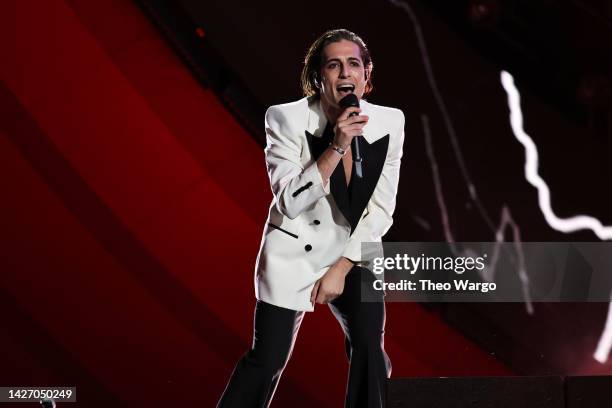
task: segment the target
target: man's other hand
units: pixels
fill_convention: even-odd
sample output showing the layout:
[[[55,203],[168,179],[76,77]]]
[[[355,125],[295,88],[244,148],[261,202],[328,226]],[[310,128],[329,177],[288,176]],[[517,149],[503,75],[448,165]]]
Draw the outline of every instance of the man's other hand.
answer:
[[[345,278],[353,266],[352,262],[346,258],[341,257],[316,283],[312,291],[310,300],[314,307],[314,302],[322,304],[330,302],[342,294],[344,289]]]

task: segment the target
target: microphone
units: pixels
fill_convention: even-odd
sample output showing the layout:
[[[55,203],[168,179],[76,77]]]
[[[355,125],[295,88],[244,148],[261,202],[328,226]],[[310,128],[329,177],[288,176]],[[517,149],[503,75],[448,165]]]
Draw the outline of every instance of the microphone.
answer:
[[[362,165],[363,159],[360,152],[360,144],[359,139],[363,136],[357,136],[352,139],[351,145],[353,153],[353,159],[355,166],[356,176],[359,178],[363,178],[363,174]],[[339,105],[343,108],[354,107],[359,107],[359,101],[356,95],[351,93],[344,97],[339,101]],[[358,115],[358,112],[350,112],[349,117]]]

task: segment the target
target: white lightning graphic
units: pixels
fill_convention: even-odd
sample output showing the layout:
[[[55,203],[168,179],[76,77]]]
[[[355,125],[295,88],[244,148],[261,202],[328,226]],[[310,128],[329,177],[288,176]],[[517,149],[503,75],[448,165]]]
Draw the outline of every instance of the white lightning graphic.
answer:
[[[609,354],[612,348],[612,302],[609,305],[608,313],[604,330],[602,335],[599,341],[595,352],[594,353],[593,358],[600,363],[604,364],[608,360]]]
[[[578,215],[567,218],[559,218],[553,211],[551,205],[550,191],[547,184],[538,173],[538,153],[537,148],[530,136],[526,134],[523,128],[523,117],[520,105],[520,95],[515,85],[512,75],[505,71],[501,71],[501,82],[508,96],[508,101],[510,112],[510,119],[511,127],[515,136],[525,149],[526,158],[525,169],[525,175],[528,182],[538,190],[538,198],[539,206],[548,224],[554,229],[561,232],[568,233],[586,229],[593,231],[601,240],[607,240],[612,239],[612,226],[603,226],[599,220],[593,217],[586,215]]]
[[[457,161],[471,198],[483,219],[494,233],[498,244],[502,242],[505,231],[509,226],[512,230],[516,253],[518,257],[518,273],[523,289],[528,314],[533,315],[534,311],[529,292],[529,280],[525,266],[520,237],[520,229],[511,216],[510,210],[505,204],[502,208],[501,224],[496,229],[489,215],[479,199],[463,157],[452,121],[436,82],[421,26],[409,2],[398,0],[389,0],[391,4],[407,13],[412,22],[428,81],[436,102],[441,112]],[[520,105],[520,96],[514,84],[513,77],[504,70],[501,74],[502,84],[508,95],[511,127],[516,137],[525,149],[526,155],[525,173],[527,181],[537,189],[539,206],[548,224],[557,231],[569,233],[585,229],[591,230],[602,240],[612,239],[612,226],[603,226],[601,222],[595,218],[587,215],[580,215],[563,219],[556,216],[551,208],[550,190],[538,173],[538,154],[536,145],[523,129],[523,120]],[[433,145],[426,115],[421,116],[426,142],[426,148],[432,169],[438,204],[441,214],[445,237],[454,249],[454,241],[444,198],[441,187],[441,183],[433,150]],[[612,347],[612,301],[609,308],[605,327],[593,357],[602,364],[606,362]],[[491,275],[495,273],[496,256],[494,256],[493,268],[488,271]],[[492,275],[483,278],[492,279]]]
[[[596,218],[586,215],[579,215],[563,219],[555,215],[551,206],[550,191],[547,184],[538,173],[538,153],[536,145],[523,129],[523,118],[520,103],[520,95],[515,85],[512,75],[505,71],[501,71],[501,78],[502,85],[507,93],[510,112],[510,121],[513,132],[525,149],[526,158],[525,169],[526,180],[537,189],[539,206],[547,222],[552,228],[565,233],[569,233],[581,230],[588,229],[592,231],[602,240],[612,239],[612,226],[605,226]],[[612,347],[612,303],[610,303],[606,323],[604,329],[593,356],[595,360],[603,364],[607,361]]]

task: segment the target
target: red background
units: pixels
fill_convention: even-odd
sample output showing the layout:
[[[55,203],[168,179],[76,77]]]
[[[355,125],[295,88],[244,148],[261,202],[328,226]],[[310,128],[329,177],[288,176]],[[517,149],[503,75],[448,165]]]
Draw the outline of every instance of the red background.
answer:
[[[138,7],[128,1],[50,0],[36,3],[15,1],[5,4],[0,20],[2,58],[0,96],[1,121],[0,138],[2,239],[0,282],[0,311],[3,323],[0,333],[0,385],[76,385],[80,406],[214,406],[236,362],[251,342],[253,301],[253,266],[270,197],[262,150],[224,108],[212,92],[201,88]],[[512,374],[507,368],[442,322],[436,315],[414,304],[388,304],[386,347],[393,363],[393,377]],[[347,368],[340,327],[325,306],[318,306],[315,313],[307,314],[292,358],[277,391],[275,406],[342,406]]]

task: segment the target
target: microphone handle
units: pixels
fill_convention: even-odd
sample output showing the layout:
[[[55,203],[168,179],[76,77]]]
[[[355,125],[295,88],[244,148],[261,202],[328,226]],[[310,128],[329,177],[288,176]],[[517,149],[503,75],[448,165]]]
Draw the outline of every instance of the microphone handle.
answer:
[[[361,156],[360,149],[360,145],[359,140],[362,136],[357,136],[352,139],[353,160],[354,160],[356,176],[359,178],[363,178],[362,162],[363,160]],[[348,117],[356,116],[358,112],[351,112]]]
[[[354,137],[352,142],[353,146],[354,156],[354,160],[356,176],[359,178],[363,178],[363,174],[362,165],[363,160],[361,156],[360,149],[359,145],[360,147],[359,139],[363,136],[357,136],[355,137]]]

